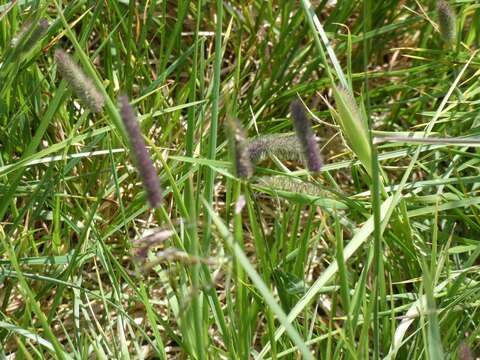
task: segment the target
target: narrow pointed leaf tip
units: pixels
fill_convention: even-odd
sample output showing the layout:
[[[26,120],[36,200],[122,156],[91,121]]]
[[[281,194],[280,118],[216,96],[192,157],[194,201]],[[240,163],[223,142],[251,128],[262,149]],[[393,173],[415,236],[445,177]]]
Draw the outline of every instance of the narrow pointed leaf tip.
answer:
[[[55,52],[55,59],[58,71],[67,82],[75,94],[79,97],[83,104],[89,108],[92,112],[97,113],[101,112],[104,104],[104,97],[96,87],[93,82],[64,50],[58,48]]]
[[[156,170],[148,152],[145,141],[140,130],[137,118],[127,96],[121,96],[119,99],[120,111],[123,122],[128,135],[136,166],[141,178],[147,197],[149,203],[152,208],[156,208],[160,206],[162,199],[162,193],[159,179]]]
[[[299,141],[301,145],[308,169],[312,172],[319,172],[323,164],[318,145],[313,132],[311,122],[307,115],[303,104],[300,101],[296,100],[291,103],[290,109],[293,119],[294,127]]]

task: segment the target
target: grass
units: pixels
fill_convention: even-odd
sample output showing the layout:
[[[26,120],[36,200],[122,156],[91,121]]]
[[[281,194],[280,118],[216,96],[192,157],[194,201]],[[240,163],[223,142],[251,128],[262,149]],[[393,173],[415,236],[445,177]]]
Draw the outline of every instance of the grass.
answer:
[[[94,1],[73,1],[0,1],[0,344],[0,358],[31,359],[55,358],[266,359],[380,359],[468,359],[480,352],[480,280],[478,275],[480,216],[478,136],[479,132],[480,7],[475,0],[450,1],[456,18],[439,25],[436,1],[282,1]],[[295,133],[289,104],[300,99],[307,106],[324,160],[319,173],[310,173],[297,153],[289,158],[289,149],[262,149],[251,178],[237,178],[227,122],[237,118],[249,139],[267,139],[277,145]],[[161,183],[163,200],[159,208],[150,209],[117,103],[121,95],[129,96]],[[67,50],[104,99],[102,111],[92,112],[57,71],[55,49]],[[442,0],[443,17],[449,15]]]

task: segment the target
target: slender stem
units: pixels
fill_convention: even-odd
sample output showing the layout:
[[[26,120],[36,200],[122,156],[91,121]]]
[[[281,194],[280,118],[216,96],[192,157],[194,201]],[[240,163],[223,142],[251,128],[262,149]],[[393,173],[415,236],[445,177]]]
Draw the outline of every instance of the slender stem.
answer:
[[[219,97],[221,74],[222,52],[222,29],[223,7],[223,0],[217,0],[216,2],[217,14],[215,36],[215,52],[213,78],[213,86],[211,98],[211,105],[212,103],[210,130],[208,154],[208,159],[215,159],[216,155],[219,108]],[[206,181],[205,198],[207,203],[211,205],[213,200],[214,186],[214,181],[216,173],[212,168],[206,168]],[[205,217],[205,225],[203,241],[203,249],[207,251],[211,235],[211,217],[207,211]]]
[[[374,279],[373,310],[373,329],[374,359],[380,359],[380,325],[379,321],[380,301],[379,296],[382,291],[382,271],[383,267],[382,260],[382,241],[381,218],[380,172],[376,148],[373,144],[373,123],[370,114],[370,103],[368,77],[368,62],[369,44],[365,35],[363,38],[363,50],[365,98],[365,105],[369,126],[369,140],[371,149],[372,179],[372,202],[374,229],[373,231],[374,243],[374,258],[373,275]],[[363,34],[367,34],[367,20],[369,17],[369,1],[364,1],[364,5],[363,9],[364,15]]]
[[[194,326],[195,330],[195,338],[197,354],[199,359],[205,359],[205,345],[204,336],[203,315],[201,303],[202,303],[200,293],[200,277],[201,265],[198,263],[193,266],[191,274],[192,282],[192,286],[195,292],[199,292],[193,297]],[[189,204],[189,216],[188,231],[190,250],[191,254],[198,257],[200,253],[198,241],[196,222],[196,217],[195,204],[192,200]],[[193,182],[192,177],[190,177],[187,186],[187,196],[192,199],[193,196]]]

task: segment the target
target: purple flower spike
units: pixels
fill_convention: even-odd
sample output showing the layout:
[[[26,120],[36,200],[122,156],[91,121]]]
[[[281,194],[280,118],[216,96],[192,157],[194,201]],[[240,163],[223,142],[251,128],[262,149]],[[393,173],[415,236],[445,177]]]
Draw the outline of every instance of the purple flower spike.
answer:
[[[300,101],[296,100],[292,102],[290,108],[296,133],[302,147],[307,166],[310,171],[315,173],[319,172],[323,164],[318,145],[313,132],[310,119],[308,118],[303,104]]]
[[[155,168],[146,147],[145,142],[139,127],[137,118],[127,96],[122,96],[119,98],[120,110],[121,116],[130,141],[131,148],[136,162],[136,166],[142,180],[147,196],[148,202],[152,208],[156,208],[160,206],[162,199],[162,193],[159,179]]]

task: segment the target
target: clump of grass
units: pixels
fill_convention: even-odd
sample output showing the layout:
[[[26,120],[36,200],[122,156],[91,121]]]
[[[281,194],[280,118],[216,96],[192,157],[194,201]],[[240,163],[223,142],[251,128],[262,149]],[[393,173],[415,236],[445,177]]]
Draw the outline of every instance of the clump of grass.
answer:
[[[313,132],[310,119],[308,118],[303,105],[300,101],[297,100],[292,102],[291,107],[290,106],[294,125],[297,136],[303,151],[304,156],[309,170],[314,173],[319,172],[322,166],[322,160],[319,148]]]
[[[239,121],[236,119],[229,118],[227,121],[230,133],[230,139],[232,139],[234,143],[232,147],[234,151],[235,165],[236,174],[239,178],[244,179],[249,179],[253,174],[253,167],[250,158],[249,148],[247,142],[247,138],[244,130]]]
[[[336,112],[332,110],[332,114],[340,125],[348,144],[361,162],[366,170],[371,175],[372,168],[371,161],[371,150],[367,128],[367,123],[363,117],[363,115],[358,106],[350,91],[342,86],[334,87],[333,92],[336,104]]]
[[[10,48],[10,38],[0,40],[0,190],[0,230],[2,326],[2,357],[63,359],[80,352],[86,357],[189,358],[204,360],[214,357],[271,359],[310,358],[309,349],[319,358],[354,357],[396,358],[443,357],[433,350],[448,347],[447,357],[465,360],[475,358],[480,314],[476,296],[480,290],[476,241],[480,221],[476,213],[480,204],[473,137],[478,127],[477,55],[474,51],[478,39],[471,2],[447,0],[457,12],[457,53],[439,59],[437,49],[427,47],[440,42],[450,48],[427,21],[418,21],[418,14],[395,1],[384,1],[381,6],[362,6],[361,2],[338,2],[338,11],[321,8],[328,1],[262,1],[265,11],[256,11],[256,2],[228,4],[220,1],[207,9],[187,2],[148,2],[139,24],[132,3],[106,1],[91,11],[61,2],[8,1],[0,4],[1,22],[25,24],[25,15],[36,20],[16,48]],[[300,98],[331,91],[332,83],[318,77],[319,67],[341,80],[343,67],[359,85],[364,77],[373,120],[383,135],[412,130],[414,138],[434,133],[454,136],[471,135],[458,151],[428,138],[435,146],[379,145],[378,172],[389,186],[381,205],[375,180],[368,192],[362,181],[368,170],[348,172],[351,158],[366,160],[360,139],[370,131],[360,99],[342,79],[351,108],[344,113],[357,116],[358,124],[343,121],[342,135],[351,150],[347,162],[334,155],[328,167],[324,164],[325,183],[307,182],[300,171],[273,178],[252,177],[248,182],[232,181],[218,160],[225,150],[217,127],[220,113],[246,120],[253,112],[269,141],[247,138],[247,145],[260,147],[249,153],[250,159],[278,158],[307,161],[297,137],[281,138],[285,120],[273,125],[265,118],[283,116],[281,105],[296,91]],[[161,144],[175,155],[165,159],[165,171],[172,180],[172,196],[163,199],[160,211],[145,211],[146,204],[111,203],[121,188],[129,198],[147,200],[139,180],[127,189],[129,176],[113,176],[96,164],[107,160],[114,172],[124,167],[124,157],[109,156],[109,149],[119,147],[107,134],[122,121],[80,46],[105,56],[101,70],[106,82],[138,94],[147,113],[144,129],[159,131],[159,123],[168,122],[162,129]],[[81,112],[72,112],[66,120],[60,105],[64,94],[54,90],[57,66],[51,67],[54,51],[32,58],[53,32],[68,38],[76,50],[68,51],[105,97],[103,121],[89,122]],[[174,230],[172,238],[162,243],[168,231],[132,244],[138,253],[121,240],[132,226]],[[30,49],[22,50],[46,10],[56,24]],[[323,31],[348,18],[349,26],[343,35]],[[70,277],[61,276],[67,265],[68,273],[81,280],[72,302]],[[390,45],[400,48],[405,57],[383,56]],[[131,269],[144,271],[154,266],[141,280]],[[330,108],[340,126],[340,109]],[[465,46],[459,46],[464,22]],[[173,218],[184,218],[176,231]],[[310,115],[315,135],[322,136]],[[289,154],[284,140],[297,150]],[[424,267],[432,276],[425,282]],[[139,120],[141,111],[131,104]],[[236,167],[232,149],[231,167]],[[236,106],[226,107],[230,98]],[[85,256],[75,256],[79,248]]]
[[[442,37],[448,44],[453,45],[455,44],[457,36],[456,29],[456,16],[455,12],[451,7],[447,0],[438,0],[436,5],[438,17],[440,32]]]
[[[247,145],[250,156],[250,160],[255,163],[263,161],[270,155],[274,155],[282,160],[304,161],[304,157],[302,152],[302,148],[296,135],[291,135],[276,134],[272,135],[266,135],[255,138],[249,140]]]
[[[119,99],[120,111],[123,122],[128,135],[131,147],[135,160],[137,169],[142,180],[147,196],[148,202],[152,208],[156,208],[160,206],[162,199],[162,193],[158,176],[156,170],[150,157],[144,140],[139,127],[137,118],[127,96],[121,96]]]
[[[25,23],[18,32],[12,39],[10,43],[11,47],[14,48],[20,45],[23,45],[17,50],[22,51],[27,51],[38,43],[45,34],[48,28],[49,24],[47,19],[41,18],[35,26],[32,29],[32,23],[30,22]]]
[[[55,59],[58,71],[67,82],[74,92],[81,100],[83,104],[89,108],[92,112],[97,113],[101,112],[103,108],[105,99],[99,90],[95,86],[92,81],[66,52],[60,48],[55,51]]]

